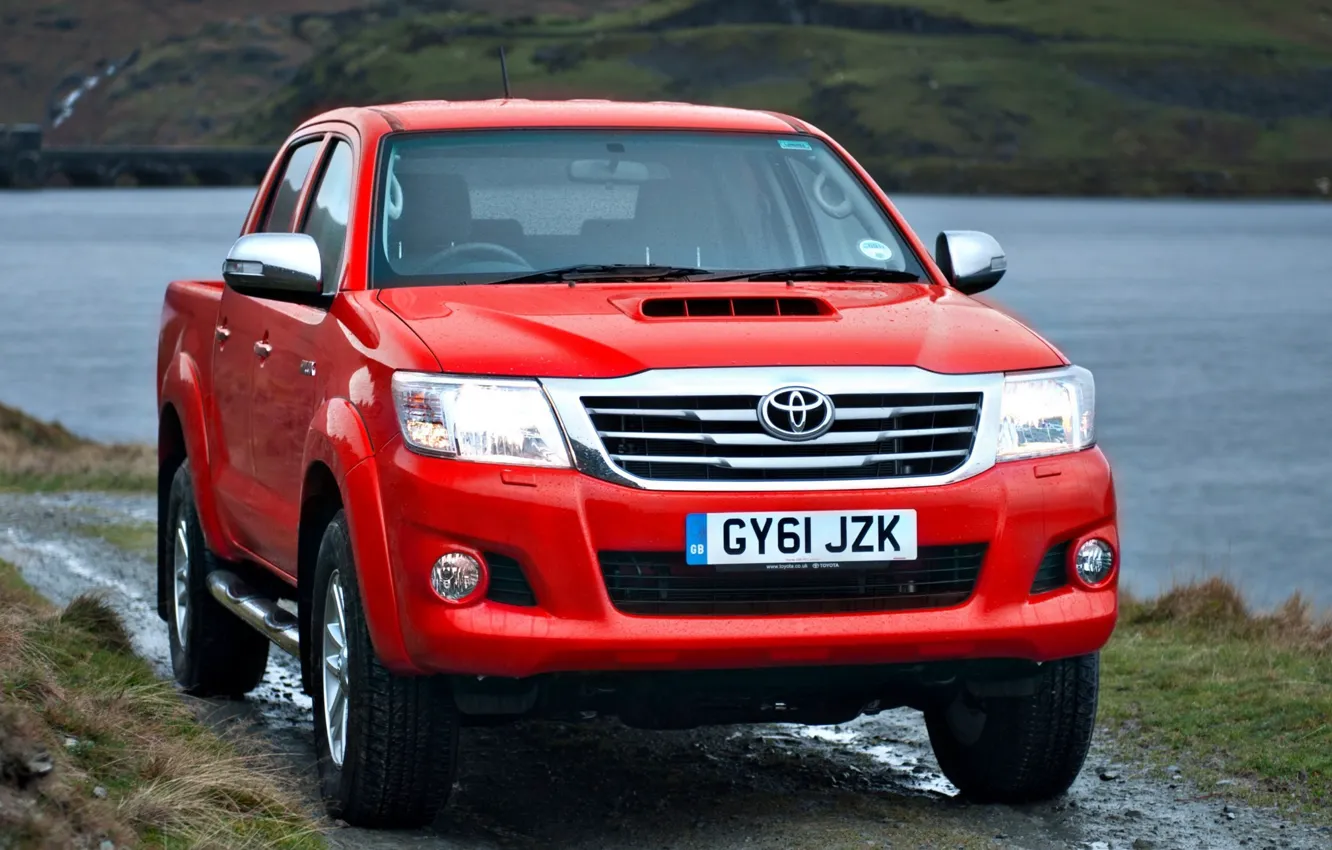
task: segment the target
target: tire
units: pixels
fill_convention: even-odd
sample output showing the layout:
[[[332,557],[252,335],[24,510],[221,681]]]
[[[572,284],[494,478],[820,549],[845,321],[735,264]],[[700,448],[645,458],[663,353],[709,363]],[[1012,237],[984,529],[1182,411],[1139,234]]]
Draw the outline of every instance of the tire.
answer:
[[[439,677],[400,677],[379,663],[368,632],[344,513],[339,511],[325,531],[319,549],[312,593],[309,653],[315,721],[315,738],[322,793],[329,815],[360,827],[410,828],[431,824],[448,797],[455,778],[460,717],[446,679]],[[341,650],[335,631],[325,623],[339,624]],[[338,619],[335,605],[340,597],[343,617]]]
[[[1097,712],[1099,677],[1099,654],[1094,654],[1042,664],[1031,696],[978,697],[964,689],[949,703],[926,710],[928,734],[943,774],[968,798],[978,802],[1017,804],[1047,801],[1066,792],[1080,772],[1090,747]]]
[[[207,549],[197,515],[188,465],[182,464],[173,477],[168,504],[166,525],[158,531],[165,536],[163,546],[169,563],[164,577],[167,584],[167,622],[173,672],[177,681],[186,692],[196,696],[238,698],[255,688],[262,680],[266,671],[269,648],[269,640],[222,606],[211,594],[207,586],[207,575],[222,562]]]

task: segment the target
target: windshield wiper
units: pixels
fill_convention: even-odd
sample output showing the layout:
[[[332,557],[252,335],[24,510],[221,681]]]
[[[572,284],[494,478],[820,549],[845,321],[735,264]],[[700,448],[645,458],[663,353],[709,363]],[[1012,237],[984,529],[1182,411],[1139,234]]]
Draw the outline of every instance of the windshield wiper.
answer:
[[[545,270],[489,281],[490,284],[509,284],[566,281],[570,282],[583,281],[648,280],[678,280],[709,275],[709,270],[689,267],[646,264],[578,264]]]
[[[907,283],[920,281],[919,276],[910,272],[880,268],[843,265],[809,265],[795,267],[767,269],[711,275],[700,279],[707,281],[730,281],[734,280],[759,281],[777,280],[800,281],[874,281]]]

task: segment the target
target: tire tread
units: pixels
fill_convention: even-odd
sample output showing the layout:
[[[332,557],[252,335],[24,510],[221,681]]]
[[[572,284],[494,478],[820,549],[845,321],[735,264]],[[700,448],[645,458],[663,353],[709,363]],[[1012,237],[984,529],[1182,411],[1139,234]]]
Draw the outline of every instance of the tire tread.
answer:
[[[362,827],[417,827],[431,824],[450,794],[456,770],[459,720],[447,682],[439,677],[404,677],[393,674],[377,660],[365,622],[343,514],[339,513],[330,525],[323,541],[314,599],[321,600],[332,566],[322,563],[324,546],[336,546],[337,567],[344,578],[342,582],[352,657],[353,692],[350,696],[348,748],[341,771],[326,762],[322,731],[316,733],[321,749],[321,766],[325,771],[325,795],[330,814]],[[311,636],[321,635],[322,624],[311,626]],[[322,693],[316,709],[322,713]],[[354,684],[359,681],[362,690],[358,695]],[[322,601],[311,607],[321,611]]]
[[[190,552],[199,554],[190,569],[190,620],[185,648],[181,647],[175,633],[173,604],[174,584],[168,585],[168,629],[174,674],[183,690],[193,696],[239,698],[262,683],[267,668],[269,640],[225,608],[213,597],[207,586],[207,577],[214,569],[230,567],[207,548],[197,514],[188,464],[182,464],[173,478],[165,528],[158,531],[166,537],[167,552],[174,551],[174,530],[182,511],[187,519]],[[168,569],[165,581],[174,582],[174,575]]]
[[[944,708],[934,708],[926,713],[929,735],[944,775],[969,798],[981,802],[1020,804],[1049,800],[1067,791],[1082,769],[1093,737],[1098,702],[1099,656],[1094,654],[1044,664],[1038,676],[1034,695],[1022,697],[991,698],[985,701],[986,722],[979,741],[969,745],[959,742],[950,727]]]

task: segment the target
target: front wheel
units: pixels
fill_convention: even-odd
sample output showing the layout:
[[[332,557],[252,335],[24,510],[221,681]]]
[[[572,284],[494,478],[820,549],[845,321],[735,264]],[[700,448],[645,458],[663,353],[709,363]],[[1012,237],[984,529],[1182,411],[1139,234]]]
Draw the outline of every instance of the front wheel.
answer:
[[[344,514],[339,511],[326,530],[319,549],[313,590],[310,632],[315,731],[322,794],[329,814],[355,826],[406,828],[431,824],[449,795],[456,771],[459,715],[446,681],[438,677],[399,677],[385,668],[376,656],[368,633]]]
[[[1015,804],[1045,801],[1065,793],[1079,774],[1090,747],[1098,706],[1099,654],[1094,654],[1042,664],[1032,695],[979,697],[962,688],[951,701],[926,710],[928,734],[943,773],[965,796],[976,801]]]

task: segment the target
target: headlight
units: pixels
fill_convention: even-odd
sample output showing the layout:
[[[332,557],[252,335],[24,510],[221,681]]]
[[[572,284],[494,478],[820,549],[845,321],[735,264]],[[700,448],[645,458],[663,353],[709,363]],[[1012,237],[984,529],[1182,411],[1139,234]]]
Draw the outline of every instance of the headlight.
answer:
[[[408,445],[416,452],[479,462],[552,467],[571,466],[563,435],[543,390],[535,381],[459,377],[402,372],[393,375],[392,388],[401,430]]]
[[[1095,393],[1093,377],[1090,372],[1079,367],[1071,367],[1055,372],[1009,375],[1004,385],[997,459],[1001,461],[1046,456],[1082,450],[1094,444]]]

